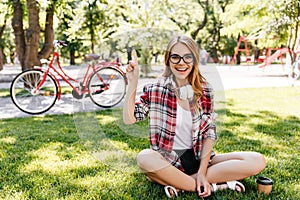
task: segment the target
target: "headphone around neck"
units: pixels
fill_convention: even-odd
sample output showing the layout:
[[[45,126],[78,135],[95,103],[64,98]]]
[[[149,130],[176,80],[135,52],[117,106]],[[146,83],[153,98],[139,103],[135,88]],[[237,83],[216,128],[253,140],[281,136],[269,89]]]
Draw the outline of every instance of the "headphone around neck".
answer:
[[[186,100],[192,98],[194,96],[194,92],[191,85],[185,85],[187,86],[183,86],[179,88],[178,87],[179,98],[182,100]]]

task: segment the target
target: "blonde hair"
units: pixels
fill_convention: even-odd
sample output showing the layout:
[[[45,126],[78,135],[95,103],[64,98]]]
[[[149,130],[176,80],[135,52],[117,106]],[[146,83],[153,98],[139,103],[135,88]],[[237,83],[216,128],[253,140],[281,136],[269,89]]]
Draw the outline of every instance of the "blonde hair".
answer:
[[[167,47],[164,57],[165,66],[166,66],[162,76],[167,77],[171,76],[172,74],[170,67],[169,60],[172,48],[177,44],[180,43],[184,44],[191,52],[192,53],[194,58],[192,71],[190,73],[187,78],[189,82],[189,83],[192,87],[195,95],[194,97],[194,101],[196,104],[198,100],[202,97],[203,93],[202,83],[206,82],[205,78],[202,76],[199,70],[200,62],[200,57],[198,45],[196,43],[192,38],[183,35],[181,36],[177,36],[171,39]]]

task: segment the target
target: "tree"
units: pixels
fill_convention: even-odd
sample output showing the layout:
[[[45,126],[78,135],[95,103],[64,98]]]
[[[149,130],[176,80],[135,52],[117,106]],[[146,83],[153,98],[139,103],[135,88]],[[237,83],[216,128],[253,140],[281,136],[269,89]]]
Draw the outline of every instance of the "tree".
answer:
[[[149,72],[151,71],[151,62],[155,54],[163,52],[166,47],[169,40],[174,35],[174,31],[170,30],[161,29],[155,28],[142,28],[138,29],[131,29],[130,31],[124,32],[118,35],[114,35],[113,39],[117,44],[117,49],[123,49],[131,53],[132,48],[136,49],[140,58],[139,64],[140,64],[142,68],[141,71],[143,76],[147,77]]]
[[[99,30],[99,26],[103,23],[105,22],[105,18],[103,10],[99,9],[99,7],[98,3],[102,4],[98,0],[94,0],[92,1],[88,1],[86,6],[84,7],[85,13],[85,21],[82,28],[87,30],[90,38],[91,48],[91,53],[95,53],[94,49],[95,43],[97,39],[97,30]]]
[[[199,33],[205,26],[207,22],[207,13],[209,4],[209,0],[203,0],[205,1],[197,0],[197,2],[193,1],[175,1],[177,2],[170,0],[172,1],[167,1],[167,5],[166,16],[175,24],[185,33],[190,34],[193,39],[196,39]]]
[[[81,2],[76,0],[71,1],[67,1],[61,4],[57,9],[57,16],[60,22],[57,24],[56,33],[55,31],[56,38],[67,42],[68,44],[67,48],[62,49],[63,55],[67,57],[67,52],[69,52],[70,65],[76,65],[75,59],[81,56],[81,52],[83,53],[90,50],[90,46],[85,45],[83,44],[84,38],[84,33],[82,29],[81,30],[82,24],[80,19],[84,18],[84,13],[81,7]]]
[[[49,3],[46,9],[46,17],[45,21],[46,23],[44,33],[44,43],[42,48],[38,55],[38,57],[39,59],[44,58],[48,58],[52,52],[53,48],[54,32],[53,28],[54,24],[54,15],[56,6],[58,2],[58,0],[51,0],[53,1],[49,1]]]
[[[182,33],[192,36],[200,46],[204,46],[217,61],[218,55],[229,54],[233,51],[234,45],[239,35],[260,38],[257,47],[270,46],[275,47],[287,44],[292,50],[298,34],[299,0],[264,0],[260,1],[254,0],[193,0],[189,1],[177,0],[91,0],[87,1],[73,0],[50,0],[46,1],[40,0],[4,0],[10,2],[13,8],[12,24],[18,53],[23,70],[39,64],[39,58],[48,58],[53,49],[52,42],[54,38],[54,28],[56,39],[67,40],[70,46],[62,51],[69,51],[70,63],[75,65],[75,59],[88,52],[112,56],[116,51],[127,52],[129,60],[132,47],[139,48],[142,59],[148,65],[152,60],[153,55],[157,55],[163,52],[163,46],[171,34],[161,34],[165,32]],[[137,31],[135,30],[152,30],[148,33],[144,32],[140,34],[130,34],[130,41],[125,33]],[[121,40],[114,38],[119,35],[124,35],[125,39]],[[57,24],[52,20],[57,16]],[[0,29],[4,22],[0,21]],[[140,49],[148,45],[144,51]],[[270,36],[277,39],[270,40]],[[2,11],[0,17],[4,16]],[[145,43],[146,39],[150,41]]]
[[[25,35],[23,27],[23,9],[20,0],[15,0],[17,1],[13,1],[13,9],[14,9],[12,22],[12,26],[14,30],[16,47],[17,47],[17,52],[21,66],[23,71],[27,69],[27,66],[25,66],[25,47],[26,49],[25,40]]]
[[[60,20],[57,33],[56,34],[68,41],[68,49],[70,52],[70,60],[71,64],[75,64],[74,59],[81,56],[86,53],[98,53],[104,56],[104,52],[98,52],[102,50],[107,50],[107,46],[103,47],[103,43],[109,40],[110,35],[117,31],[118,23],[117,16],[121,14],[117,11],[121,8],[119,8],[117,3],[113,3],[109,4],[104,0],[93,0],[86,2],[75,0],[73,1],[68,1],[63,7],[59,13],[59,18]]]
[[[53,45],[53,15],[55,7],[56,0],[50,0],[48,5],[47,12],[44,42],[41,52],[37,51],[39,50],[40,35],[41,29],[39,22],[39,13],[40,9],[39,4],[36,0],[26,0],[26,5],[28,16],[28,27],[25,35],[25,28],[23,23],[24,19],[24,13],[23,6],[24,6],[20,0],[13,0],[13,15],[12,26],[14,30],[15,40],[17,48],[17,51],[22,69],[23,71],[31,68],[35,65],[40,65],[40,58],[48,58],[51,52]]]
[[[225,37],[232,37],[238,38],[238,35],[244,35],[251,41],[255,41],[257,48],[286,46],[290,49],[293,50],[298,35],[299,21],[299,0],[264,0],[260,1],[252,0],[243,1],[235,0],[232,4],[228,5],[226,12],[220,16],[224,19],[224,27],[222,30],[221,35]]]
[[[300,41],[299,27],[300,19],[300,4],[299,0],[286,0],[286,1],[278,6],[278,10],[281,12],[275,13],[275,15],[274,24],[277,25],[272,28],[274,29],[279,37],[277,38],[282,38],[286,39],[287,37],[287,41],[286,45],[290,50],[291,61],[294,62],[296,58],[296,56],[294,52],[293,51],[297,42],[297,40]],[[282,31],[282,30],[286,30],[287,31]]]
[[[128,60],[132,59],[130,57],[132,48],[137,49],[140,59],[140,63],[142,67],[142,75],[147,76],[151,69],[151,61],[153,60],[153,56],[163,52],[166,47],[167,43],[172,36],[180,31],[180,30],[166,15],[170,9],[167,5],[165,0],[134,1],[123,1],[119,0],[118,3],[118,11],[122,14],[117,16],[119,24],[118,32],[117,32],[111,36],[112,40],[117,41],[110,44],[116,44],[116,49],[122,52],[127,52]]]
[[[207,0],[203,2],[200,0],[198,0],[199,5],[201,6],[204,11],[204,17],[201,23],[200,22],[196,30],[194,30],[191,34],[192,38],[195,40],[197,38],[199,31],[203,29],[205,26],[207,22],[207,18],[209,17],[207,17],[209,9],[209,0]]]
[[[7,20],[9,17],[9,11],[10,11],[8,7],[8,3],[6,2],[2,2],[4,3],[0,3],[0,9],[2,12],[0,14],[0,72],[3,68],[3,64],[4,65],[6,61],[5,60],[4,50],[5,44],[3,36],[4,36],[4,32],[6,28],[7,24]]]
[[[219,63],[219,56],[222,51],[221,48],[222,44],[220,44],[221,40],[221,32],[224,27],[224,22],[222,16],[227,10],[226,11],[227,6],[231,4],[233,0],[213,0],[215,1],[206,2],[205,6],[202,6],[205,8],[206,18],[206,22],[207,21],[203,30],[200,34],[198,38],[199,39],[201,43],[206,44],[206,48],[210,52],[213,59],[215,63]]]
[[[215,61],[215,62],[219,62],[218,54],[220,53],[220,46],[219,44],[221,40],[221,30],[223,26],[222,18],[219,16],[226,12],[226,7],[233,2],[230,0],[215,0],[211,1],[207,0],[197,0],[197,2],[193,1],[183,2],[182,1],[175,3],[172,1],[167,1],[169,2],[168,6],[171,11],[168,15],[171,21],[172,21],[182,30],[186,33],[189,33],[193,39],[197,40],[199,46],[206,46],[208,50],[211,54]]]
[[[25,61],[25,65],[26,69],[32,68],[32,66],[41,64],[38,58],[38,54],[40,35],[39,14],[39,9],[38,2],[35,0],[27,0],[28,18],[28,23],[29,25],[27,30],[26,31],[26,40]]]
[[[4,60],[3,48],[1,44],[0,46],[0,72],[3,68]],[[2,36],[3,36],[6,25],[6,21],[5,19],[3,24],[0,28],[0,42],[2,38]]]

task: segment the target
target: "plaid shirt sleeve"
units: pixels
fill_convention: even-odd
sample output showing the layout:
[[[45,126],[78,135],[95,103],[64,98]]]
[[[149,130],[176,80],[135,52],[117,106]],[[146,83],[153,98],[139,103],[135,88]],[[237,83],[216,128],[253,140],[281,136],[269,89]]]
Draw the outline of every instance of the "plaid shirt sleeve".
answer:
[[[140,97],[140,101],[138,102],[136,102],[135,106],[134,115],[137,121],[141,121],[146,119],[148,117],[149,111],[149,106],[148,87],[146,86],[144,86],[143,91],[144,92]]]
[[[214,95],[212,87],[207,83],[203,88],[203,95],[201,98],[199,103],[201,108],[201,119],[200,128],[202,135],[203,139],[208,138],[212,139],[213,140],[217,140],[216,127],[215,122],[217,115],[214,111]]]

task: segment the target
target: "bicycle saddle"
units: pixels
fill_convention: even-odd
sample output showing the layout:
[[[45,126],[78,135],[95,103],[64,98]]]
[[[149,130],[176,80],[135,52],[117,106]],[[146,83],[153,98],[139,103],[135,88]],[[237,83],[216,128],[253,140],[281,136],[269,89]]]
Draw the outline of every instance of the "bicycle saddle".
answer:
[[[100,55],[94,54],[85,54],[84,56],[84,60],[87,61],[98,60],[100,57]]]

